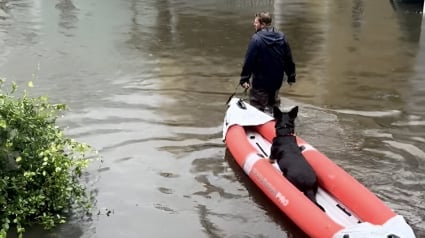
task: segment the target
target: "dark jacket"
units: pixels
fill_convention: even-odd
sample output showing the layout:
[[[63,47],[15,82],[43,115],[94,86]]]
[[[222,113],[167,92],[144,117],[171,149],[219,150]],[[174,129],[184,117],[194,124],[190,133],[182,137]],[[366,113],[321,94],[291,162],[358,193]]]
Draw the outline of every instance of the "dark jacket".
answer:
[[[258,89],[264,89],[268,91],[277,91],[281,86],[283,81],[284,73],[288,76],[288,82],[295,82],[295,65],[293,61],[291,51],[283,33],[276,31],[274,28],[270,27],[258,31],[252,36],[246,53],[244,65],[242,69],[240,83],[241,85],[249,80],[252,74],[252,87]]]

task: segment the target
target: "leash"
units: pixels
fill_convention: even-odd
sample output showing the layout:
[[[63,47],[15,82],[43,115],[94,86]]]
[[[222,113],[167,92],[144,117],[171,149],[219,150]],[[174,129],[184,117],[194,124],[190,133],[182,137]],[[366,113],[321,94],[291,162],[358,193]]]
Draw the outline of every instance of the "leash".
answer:
[[[243,100],[247,100],[248,98],[248,88],[246,88],[244,89]]]
[[[236,95],[239,87],[240,86],[239,81],[236,85],[236,86],[233,93],[231,94],[225,104],[225,105],[229,105],[228,104],[232,98]],[[243,98],[241,99],[245,100],[248,99],[248,88],[245,88],[243,94]]]
[[[238,82],[234,90],[234,91],[230,96],[226,102],[225,105],[229,105],[228,104],[233,97],[234,97],[237,92],[238,86],[239,86],[239,82]]]

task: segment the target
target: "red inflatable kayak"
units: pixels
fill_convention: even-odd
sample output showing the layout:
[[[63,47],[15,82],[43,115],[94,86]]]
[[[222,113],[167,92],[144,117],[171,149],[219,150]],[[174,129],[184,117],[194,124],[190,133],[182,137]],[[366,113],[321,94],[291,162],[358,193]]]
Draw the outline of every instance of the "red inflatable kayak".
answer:
[[[284,177],[276,164],[270,164],[267,159],[270,152],[271,142],[275,135],[274,118],[258,110],[242,100],[233,97],[228,106],[224,120],[223,131],[223,140],[236,161],[253,182],[291,219],[310,237],[317,238],[415,238],[414,232],[402,216],[398,215],[374,194],[344,170],[308,143],[297,136],[297,144],[303,148],[302,153],[316,173],[319,181],[319,187],[316,197],[317,202],[324,208],[325,212],[313,203]]]

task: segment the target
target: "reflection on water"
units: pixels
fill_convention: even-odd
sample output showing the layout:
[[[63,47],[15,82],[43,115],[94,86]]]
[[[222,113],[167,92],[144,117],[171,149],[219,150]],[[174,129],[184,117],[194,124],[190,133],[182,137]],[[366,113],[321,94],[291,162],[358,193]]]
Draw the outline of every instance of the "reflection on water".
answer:
[[[38,228],[30,229],[25,237],[295,237],[306,236],[272,204],[242,172],[225,149],[220,135],[226,100],[236,87],[247,44],[253,31],[252,20],[256,12],[266,10],[274,13],[274,24],[288,36],[297,65],[298,84],[282,90],[283,106],[300,105],[297,133],[356,177],[399,213],[407,218],[417,232],[418,237],[425,236],[424,203],[425,114],[423,110],[425,99],[425,28],[422,16],[416,12],[424,7],[392,1],[338,0],[318,1],[296,0],[222,0],[216,1],[168,0],[148,1],[144,0],[108,1],[59,0],[52,2],[36,0],[0,1],[0,75],[23,84],[34,79],[34,94],[48,94],[52,101],[66,102],[71,109],[60,121],[68,135],[95,146],[103,156],[103,163],[93,165],[84,177],[97,196],[96,210],[89,221],[76,219],[46,234]]]
[[[55,5],[56,8],[60,10],[60,19],[58,25],[63,28],[64,28],[64,34],[71,37],[74,35],[70,34],[70,30],[77,27],[76,24],[78,20],[78,18],[75,14],[78,10],[72,2],[71,0],[60,0],[60,2]]]

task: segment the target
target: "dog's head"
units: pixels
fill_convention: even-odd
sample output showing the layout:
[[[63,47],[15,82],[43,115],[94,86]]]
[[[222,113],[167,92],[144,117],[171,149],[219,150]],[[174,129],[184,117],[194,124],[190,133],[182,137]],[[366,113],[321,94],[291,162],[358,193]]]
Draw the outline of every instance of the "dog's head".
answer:
[[[283,112],[279,109],[280,108],[275,106],[273,109],[273,114],[275,118],[276,123],[275,125],[276,131],[276,135],[285,135],[292,134],[294,133],[295,125],[295,118],[297,117],[298,111],[298,106],[293,107],[289,112]]]

